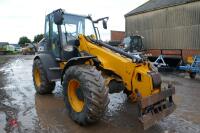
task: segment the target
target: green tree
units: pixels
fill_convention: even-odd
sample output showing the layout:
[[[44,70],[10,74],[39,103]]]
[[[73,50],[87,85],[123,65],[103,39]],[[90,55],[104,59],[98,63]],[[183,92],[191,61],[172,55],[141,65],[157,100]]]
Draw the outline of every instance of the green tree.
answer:
[[[41,40],[43,39],[44,35],[43,34],[39,34],[35,36],[34,35],[34,39],[33,43],[37,43]]]
[[[18,44],[22,47],[26,46],[26,43],[31,43],[31,40],[27,38],[29,37],[24,36],[22,37],[20,37],[19,40]]]

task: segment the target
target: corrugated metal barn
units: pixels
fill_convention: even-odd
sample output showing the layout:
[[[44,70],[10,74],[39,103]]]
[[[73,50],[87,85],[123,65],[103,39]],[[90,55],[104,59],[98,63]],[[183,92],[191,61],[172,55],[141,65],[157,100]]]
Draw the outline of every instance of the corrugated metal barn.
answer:
[[[145,48],[150,49],[182,49],[193,50],[200,49],[200,0],[150,0],[144,4],[128,13],[125,15],[126,35],[136,34],[143,35],[144,39]]]

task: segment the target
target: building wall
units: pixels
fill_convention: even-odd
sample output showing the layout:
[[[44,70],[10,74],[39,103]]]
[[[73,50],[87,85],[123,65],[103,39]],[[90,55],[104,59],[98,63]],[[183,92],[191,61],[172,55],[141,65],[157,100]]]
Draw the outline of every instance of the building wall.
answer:
[[[150,49],[200,49],[200,2],[192,2],[194,3],[190,3],[173,7],[166,8],[141,14],[126,17],[126,35],[137,34],[142,35],[144,38],[144,42],[145,48]]]
[[[125,32],[123,31],[115,31],[111,30],[111,41],[122,41],[123,40],[125,36]]]

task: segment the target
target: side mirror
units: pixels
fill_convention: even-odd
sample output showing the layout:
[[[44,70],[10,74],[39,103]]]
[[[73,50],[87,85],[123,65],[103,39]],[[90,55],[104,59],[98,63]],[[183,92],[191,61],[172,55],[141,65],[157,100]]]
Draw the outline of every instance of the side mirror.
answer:
[[[105,29],[107,29],[107,21],[103,20],[102,22],[104,30]]]
[[[55,24],[60,25],[63,23],[63,18],[64,20],[63,16],[63,12],[61,11],[57,11],[55,12],[54,13],[54,20]]]

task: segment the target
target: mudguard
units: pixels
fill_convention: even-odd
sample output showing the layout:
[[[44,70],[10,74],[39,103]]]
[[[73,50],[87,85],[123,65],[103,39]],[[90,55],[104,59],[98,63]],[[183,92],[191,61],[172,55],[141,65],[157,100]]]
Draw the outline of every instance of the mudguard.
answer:
[[[75,57],[70,59],[65,66],[62,72],[61,80],[61,84],[63,80],[63,76],[65,72],[67,69],[68,68],[71,66],[85,64],[85,62],[91,59],[96,58],[95,56],[85,56],[81,57]]]
[[[34,59],[34,60],[36,59],[40,59],[42,63],[43,67],[45,70],[47,77],[48,80],[50,81],[54,81],[61,78],[61,71],[60,69],[52,70],[50,69],[53,68],[60,68],[59,65],[59,63],[53,58],[51,54],[45,53],[41,53],[37,55],[36,55]]]

